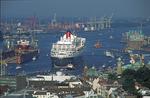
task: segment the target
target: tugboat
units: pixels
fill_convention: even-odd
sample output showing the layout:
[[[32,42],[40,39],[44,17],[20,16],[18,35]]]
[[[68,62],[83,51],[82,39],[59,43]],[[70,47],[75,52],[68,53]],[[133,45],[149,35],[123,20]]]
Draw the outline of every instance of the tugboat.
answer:
[[[101,48],[102,46],[98,40],[94,46],[96,48]]]

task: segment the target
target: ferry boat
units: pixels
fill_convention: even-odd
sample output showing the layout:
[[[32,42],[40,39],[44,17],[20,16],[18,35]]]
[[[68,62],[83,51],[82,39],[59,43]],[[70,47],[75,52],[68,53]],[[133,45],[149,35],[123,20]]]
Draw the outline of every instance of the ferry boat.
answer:
[[[53,43],[51,51],[51,57],[54,58],[64,59],[65,58],[72,58],[78,56],[83,50],[85,46],[86,39],[81,37],[77,37],[77,36],[68,31],[64,34],[64,36],[60,38],[60,40],[55,43]]]

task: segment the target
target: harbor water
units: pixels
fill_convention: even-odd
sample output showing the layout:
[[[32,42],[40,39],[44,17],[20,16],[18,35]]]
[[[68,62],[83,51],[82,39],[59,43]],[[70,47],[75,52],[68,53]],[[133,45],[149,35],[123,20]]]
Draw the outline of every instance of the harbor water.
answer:
[[[129,59],[127,54],[117,52],[117,51],[121,51],[125,46],[125,44],[123,43],[121,43],[122,33],[126,32],[130,30],[135,30],[139,28],[135,27],[137,28],[125,27],[127,28],[120,27],[116,28],[112,28],[111,30],[104,30],[97,32],[75,32],[76,35],[86,38],[86,44],[85,48],[83,52],[79,57],[70,59],[62,60],[63,59],[57,60],[55,60],[50,57],[50,51],[53,43],[59,40],[59,39],[63,34],[64,33],[56,32],[58,33],[50,32],[49,32],[45,34],[39,33],[41,34],[37,34],[37,36],[40,52],[39,57],[34,61],[28,62],[20,65],[22,67],[18,69],[15,67],[19,65],[14,64],[9,64],[7,67],[8,74],[15,74],[22,73],[31,74],[41,72],[50,72],[58,70],[64,70],[67,72],[70,72],[78,75],[79,74],[82,72],[84,66],[94,66],[97,68],[99,68],[103,66],[112,66],[110,67],[116,66],[116,62],[118,57],[121,57],[124,61],[124,62],[128,63]],[[116,51],[116,55],[114,58],[105,56],[105,52],[107,50],[118,50]],[[150,26],[145,26],[147,27],[143,27],[143,31],[145,35],[150,36]],[[76,67],[72,70],[65,70],[64,66],[70,63],[71,63]],[[99,40],[102,45],[103,46],[99,48],[95,48],[94,45]],[[150,61],[149,57],[146,62]],[[2,48],[2,41],[1,43],[0,41],[1,45],[0,47]]]

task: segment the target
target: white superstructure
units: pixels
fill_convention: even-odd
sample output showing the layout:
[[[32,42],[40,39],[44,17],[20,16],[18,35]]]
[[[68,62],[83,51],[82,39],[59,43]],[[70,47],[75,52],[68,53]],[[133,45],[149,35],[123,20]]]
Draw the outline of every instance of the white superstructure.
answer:
[[[69,58],[74,57],[79,55],[83,49],[84,48],[86,39],[84,38],[78,37],[74,35],[70,32],[66,32],[64,36],[60,38],[60,40],[55,43],[53,43],[51,51],[51,57],[57,58],[61,58],[61,59],[65,58]]]

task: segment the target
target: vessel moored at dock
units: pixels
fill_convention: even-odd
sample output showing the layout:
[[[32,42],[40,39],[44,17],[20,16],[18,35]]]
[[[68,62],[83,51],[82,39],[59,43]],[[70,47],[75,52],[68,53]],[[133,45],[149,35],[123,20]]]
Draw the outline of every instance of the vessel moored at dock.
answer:
[[[14,37],[14,33],[13,35],[8,35],[8,37],[4,39],[3,43],[5,44],[4,48],[2,52],[2,59],[7,63],[14,63],[12,64],[16,63],[17,64],[26,63],[33,60],[33,61],[36,60],[36,59],[39,55],[39,51],[37,41],[39,40],[36,40],[35,36],[35,32],[26,32],[29,34],[26,34],[25,30],[24,32],[21,26],[21,23],[18,23],[17,31],[16,32],[17,36]]]
[[[146,37],[143,32],[141,31],[143,30],[130,30],[130,31],[125,33],[123,36],[123,42],[126,42],[127,46],[126,48],[132,50],[138,50],[149,51],[150,50],[149,47],[150,43],[150,39],[147,35]]]
[[[39,49],[31,45],[30,41],[29,41],[25,39],[20,39],[22,40],[17,41],[17,44],[15,48],[16,58],[16,63],[19,64],[24,63],[30,61],[34,60],[33,59],[33,58],[37,58],[39,53]]]

